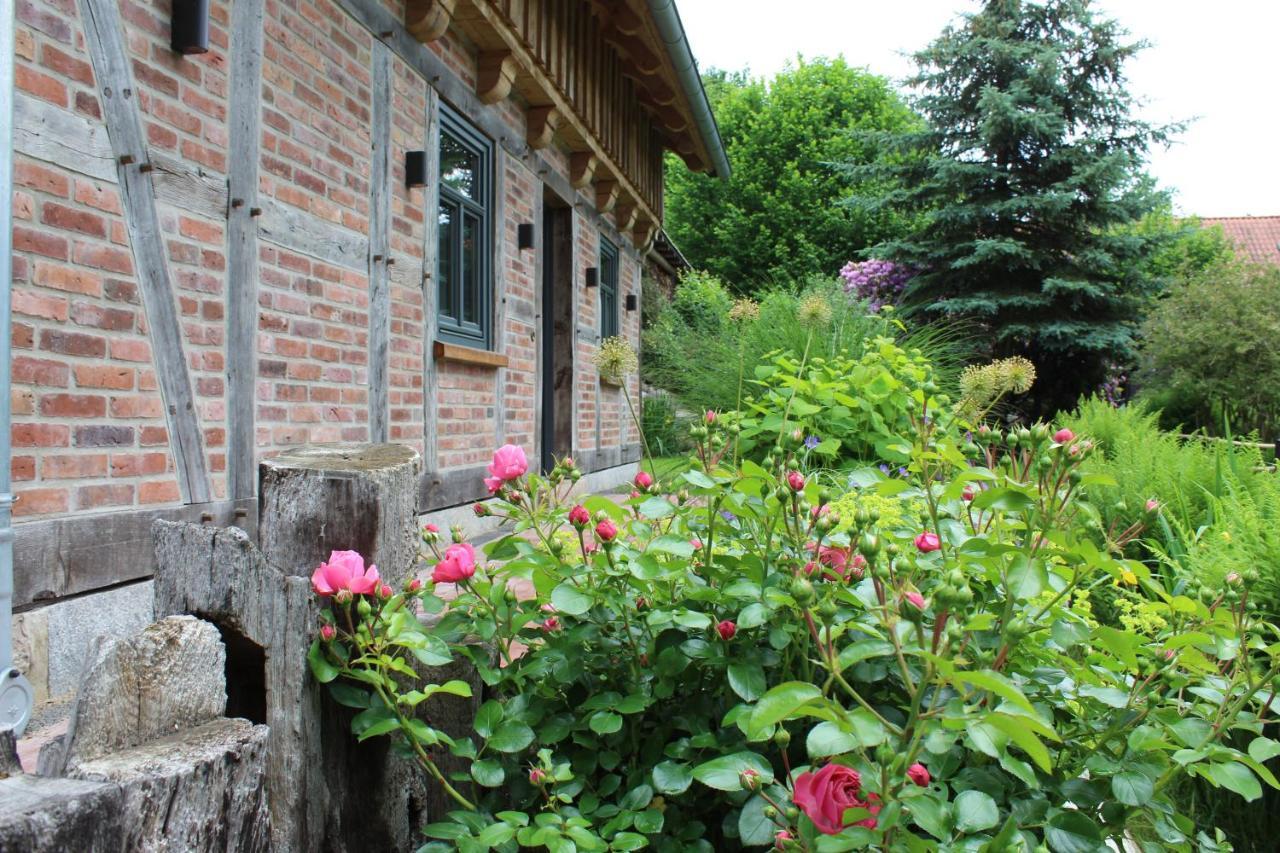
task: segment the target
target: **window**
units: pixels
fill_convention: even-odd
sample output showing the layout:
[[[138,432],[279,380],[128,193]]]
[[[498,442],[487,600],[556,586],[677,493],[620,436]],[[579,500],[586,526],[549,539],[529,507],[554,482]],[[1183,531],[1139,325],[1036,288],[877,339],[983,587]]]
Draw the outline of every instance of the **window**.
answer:
[[[489,141],[442,104],[439,161],[439,203],[437,277],[438,287],[438,330],[441,338],[466,345],[488,348],[492,345],[491,268],[492,147]]]
[[[602,337],[611,337],[619,334],[619,306],[618,301],[619,281],[619,256],[617,247],[602,237],[601,241],[599,267],[599,291],[601,319],[600,333]]]

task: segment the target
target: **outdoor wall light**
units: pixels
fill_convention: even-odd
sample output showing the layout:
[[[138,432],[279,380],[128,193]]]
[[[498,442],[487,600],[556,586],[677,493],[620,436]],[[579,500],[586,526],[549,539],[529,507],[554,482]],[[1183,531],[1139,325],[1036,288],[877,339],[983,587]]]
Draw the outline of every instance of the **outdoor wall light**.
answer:
[[[534,248],[535,232],[533,223],[523,223],[517,225],[518,247],[521,251]]]
[[[175,52],[186,55],[208,53],[209,35],[208,17],[209,7],[209,0],[173,0],[171,16],[171,47]]]
[[[638,302],[637,296],[633,293],[628,293],[625,298],[625,310],[629,312],[637,310]]]
[[[585,285],[589,288],[593,288],[598,286],[599,282],[599,275],[598,268],[594,267],[586,268]]]
[[[410,188],[419,188],[427,186],[427,173],[426,152],[421,150],[405,152],[405,176],[406,186]]]

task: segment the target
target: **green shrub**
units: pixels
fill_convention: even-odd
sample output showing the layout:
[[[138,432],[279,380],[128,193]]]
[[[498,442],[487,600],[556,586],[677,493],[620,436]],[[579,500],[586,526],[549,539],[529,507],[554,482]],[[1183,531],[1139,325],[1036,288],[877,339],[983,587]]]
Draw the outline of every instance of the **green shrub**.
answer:
[[[643,399],[640,412],[642,430],[650,452],[660,457],[672,456],[688,449],[688,423],[680,415],[676,401],[666,393],[659,392],[646,395]]]
[[[1268,438],[1277,437],[1276,424],[1280,416],[1280,278],[1280,268],[1232,261],[1214,265],[1174,286],[1155,305],[1143,326],[1138,381],[1142,396],[1166,413],[1165,424],[1180,423],[1212,431],[1222,429],[1224,422],[1237,432],[1257,432]]]

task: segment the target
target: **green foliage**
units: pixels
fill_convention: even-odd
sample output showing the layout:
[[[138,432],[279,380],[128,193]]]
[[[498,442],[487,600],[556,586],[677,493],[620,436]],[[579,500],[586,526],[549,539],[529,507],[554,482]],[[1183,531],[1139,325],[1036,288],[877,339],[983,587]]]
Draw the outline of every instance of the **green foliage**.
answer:
[[[885,336],[866,341],[860,359],[841,353],[828,358],[819,356],[804,361],[788,353],[777,354],[755,368],[752,395],[744,402],[740,447],[742,452],[760,458],[773,449],[778,439],[797,430],[806,439],[812,438],[815,446],[807,449],[815,458],[831,466],[856,460],[883,461],[898,466],[908,461],[909,441],[918,394],[937,392],[931,364],[918,349],[907,351]]]
[[[669,394],[659,392],[646,395],[641,402],[641,429],[651,452],[660,456],[670,456],[684,451],[688,446],[687,434],[688,426],[680,416],[676,402]]]
[[[1164,410],[1169,420],[1214,432],[1226,423],[1239,432],[1259,431],[1265,438],[1277,437],[1276,424],[1280,418],[1280,281],[1280,268],[1232,260],[1215,264],[1172,287],[1156,305],[1144,324],[1138,381],[1144,397]]]
[[[637,481],[639,495],[620,501],[594,497],[568,509],[576,471],[564,462],[546,477],[525,474],[502,484],[488,511],[510,524],[511,533],[485,546],[487,558],[442,598],[424,589],[335,601],[311,655],[312,670],[340,702],[363,708],[352,727],[358,737],[392,735],[464,808],[432,819],[427,850],[733,850],[777,845],[789,851],[890,850],[1095,851],[1142,830],[1160,850],[1226,849],[1177,810],[1169,789],[1190,777],[1251,801],[1278,782],[1262,763],[1280,751],[1257,723],[1280,674],[1280,635],[1247,607],[1248,581],[1220,586],[1208,602],[1180,594],[1139,562],[1099,547],[1086,532],[1098,516],[1090,491],[1107,483],[1083,469],[1098,453],[1089,442],[1038,425],[1004,433],[966,423],[923,385],[914,389],[904,477],[885,477],[873,468],[853,472],[840,506],[800,464],[803,443],[788,435],[769,464],[732,464],[733,415],[706,419],[693,431],[698,466],[682,473],[683,495]],[[473,665],[488,688],[469,733],[442,734],[413,711],[436,692],[463,694],[458,684],[415,686],[413,660],[439,666],[441,651]],[[1140,620],[1117,627],[1092,618],[1089,592],[1118,584]],[[434,757],[447,750],[469,767],[445,779]],[[411,601],[440,617],[428,631],[409,616]],[[425,532],[430,561],[440,559],[435,531]],[[533,591],[525,600],[511,592],[517,578]],[[814,784],[817,773],[842,780],[836,785]]]
[[[1197,218],[1178,218],[1166,207],[1147,214],[1138,220],[1118,228],[1118,232],[1138,237],[1147,243],[1138,260],[1140,267],[1137,275],[1154,282],[1161,291],[1181,279],[1201,273],[1217,265],[1233,260],[1236,255],[1234,247],[1220,226],[1204,227]]]
[[[919,123],[885,79],[855,68],[839,58],[804,61],[781,72],[770,82],[748,79],[745,73],[710,72],[704,81],[733,170],[730,181],[689,171],[679,159],[670,159],[666,173],[666,228],[694,266],[712,271],[745,293],[776,280],[791,281],[820,270],[835,270],[864,247],[902,234],[906,223],[897,213],[857,211],[837,203],[854,191],[878,193],[880,181],[855,181],[836,172],[830,164],[841,161],[869,163],[882,156],[878,145],[851,136],[851,130],[905,130]]]
[[[1087,0],[991,0],[916,55],[919,71],[913,83],[925,92],[915,104],[929,122],[925,131],[876,138],[901,150],[901,158],[848,169],[853,176],[891,181],[896,188],[877,196],[862,194],[859,205],[868,210],[902,210],[923,214],[923,225],[911,235],[880,244],[875,253],[919,270],[905,296],[907,306],[934,316],[966,316],[981,322],[989,334],[992,356],[1023,355],[1035,362],[1042,380],[1026,408],[1044,415],[1072,406],[1081,394],[1102,385],[1109,363],[1130,361],[1138,313],[1153,285],[1140,261],[1149,241],[1119,227],[1136,220],[1158,203],[1140,172],[1148,146],[1165,141],[1173,128],[1151,126],[1132,117],[1133,102],[1125,87],[1124,65],[1143,45],[1129,42],[1116,23],[1096,16]]]

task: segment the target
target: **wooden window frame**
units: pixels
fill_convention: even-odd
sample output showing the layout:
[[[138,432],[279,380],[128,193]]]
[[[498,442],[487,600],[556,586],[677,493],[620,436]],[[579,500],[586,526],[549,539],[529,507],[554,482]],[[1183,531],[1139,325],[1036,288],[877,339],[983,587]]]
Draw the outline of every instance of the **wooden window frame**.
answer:
[[[620,253],[618,247],[602,236],[600,240],[599,263],[599,286],[600,332],[602,339],[619,335],[621,326],[620,319],[619,289]]]
[[[493,309],[494,197],[494,144],[460,114],[441,102],[440,107],[440,135],[442,142],[446,137],[477,156],[478,200],[466,196],[443,183],[443,165],[439,181],[436,217],[446,205],[452,209],[454,225],[450,228],[450,270],[441,270],[443,229],[437,232],[437,335],[439,339],[464,346],[487,350],[494,349]],[[475,298],[479,323],[470,323],[461,318],[465,285],[462,273],[464,215],[476,218],[480,244],[475,248],[478,268]],[[441,293],[446,287],[452,290],[451,304],[456,315],[446,314]]]

